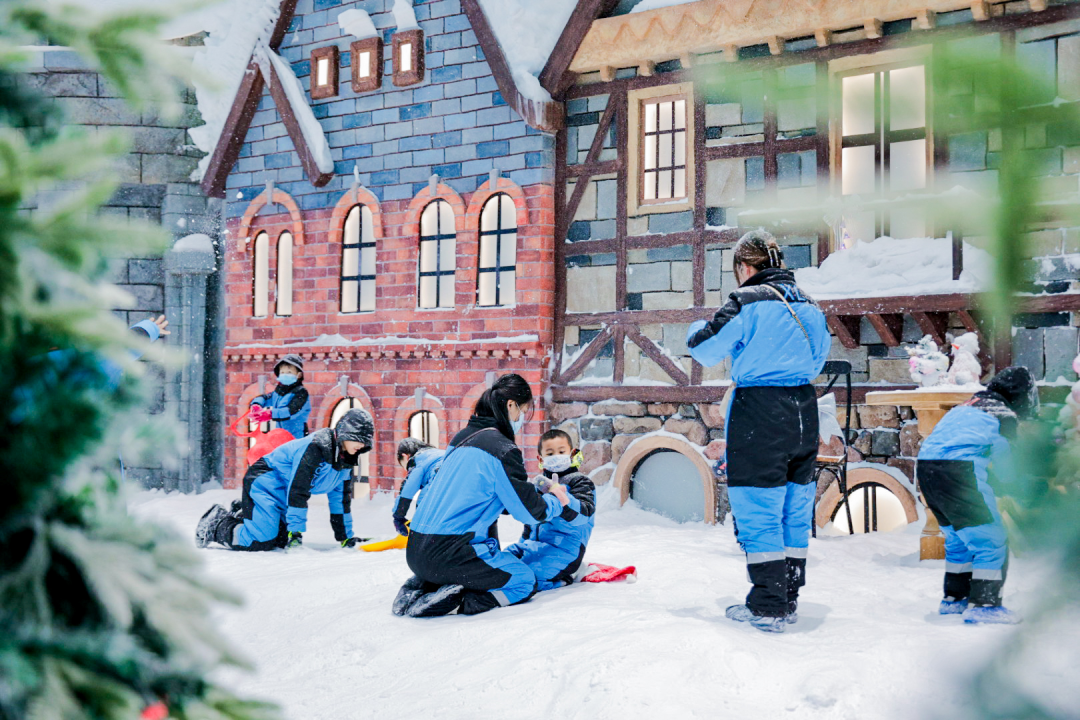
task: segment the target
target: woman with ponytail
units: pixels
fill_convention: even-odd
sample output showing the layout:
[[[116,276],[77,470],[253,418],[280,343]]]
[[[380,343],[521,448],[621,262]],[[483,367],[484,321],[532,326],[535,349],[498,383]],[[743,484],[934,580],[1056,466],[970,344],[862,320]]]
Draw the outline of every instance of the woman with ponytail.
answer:
[[[805,581],[805,569],[815,493],[812,477],[818,442],[816,394],[811,381],[821,373],[831,342],[823,312],[796,286],[793,274],[783,267],[783,252],[769,232],[752,231],[741,238],[734,250],[734,271],[740,286],[710,321],[698,321],[689,328],[687,343],[693,357],[704,365],[715,365],[731,356],[734,386],[729,389],[731,400],[726,423],[728,489],[739,542],[747,556],[748,574],[753,585],[745,604],[728,607],[727,618],[747,622],[764,631],[782,632],[787,623],[795,623],[798,594]]]
[[[504,510],[524,524],[544,523],[562,514],[569,501],[565,488],[558,484],[543,496],[528,478],[521,452],[515,443],[532,411],[533,395],[528,383],[519,375],[511,374],[500,377],[478,400],[469,423],[453,439],[411,522],[406,559],[414,575],[400,590],[392,608],[395,614],[423,617],[456,613],[477,614],[499,607],[528,601],[536,591],[537,581],[533,571],[517,557],[501,550],[497,539],[489,536],[489,530]]]

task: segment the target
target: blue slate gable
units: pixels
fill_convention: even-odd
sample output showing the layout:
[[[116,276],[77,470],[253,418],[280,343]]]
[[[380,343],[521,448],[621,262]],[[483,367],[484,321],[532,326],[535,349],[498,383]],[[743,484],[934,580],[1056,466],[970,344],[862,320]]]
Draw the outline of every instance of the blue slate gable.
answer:
[[[474,192],[494,167],[520,186],[554,182],[554,137],[531,128],[505,103],[459,0],[415,0],[414,10],[426,41],[425,81],[405,88],[393,86],[390,36],[397,30],[391,0],[340,2],[333,0],[301,0],[278,54],[290,62],[328,139],[335,165],[335,176],[327,186],[316,189],[305,176],[296,153],[268,90],[264,91],[237,161],[227,180],[228,217],[239,217],[270,180],[297,199],[303,209],[326,207],[353,184],[355,165],[362,183],[382,201],[410,199],[426,185],[432,172],[460,193]],[[351,88],[350,45],[356,38],[344,34],[337,25],[338,14],[350,7],[366,11],[385,38],[383,88],[356,94]],[[310,101],[310,51],[333,44],[340,48],[341,65],[338,96],[324,100]]]

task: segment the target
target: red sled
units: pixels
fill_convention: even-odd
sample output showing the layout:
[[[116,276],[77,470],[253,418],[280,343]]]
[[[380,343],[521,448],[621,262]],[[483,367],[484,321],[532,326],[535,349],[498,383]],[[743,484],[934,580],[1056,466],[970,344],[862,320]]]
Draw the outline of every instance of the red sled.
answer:
[[[582,582],[600,583],[603,582],[611,582],[623,579],[628,583],[636,582],[637,578],[636,566],[629,566],[621,568],[594,563],[590,563],[589,567],[597,568],[583,577]]]
[[[239,425],[250,413],[250,409],[234,422],[231,429],[233,433],[239,437],[249,437],[258,436],[254,445],[248,449],[246,459],[249,466],[253,464],[259,459],[282,445],[294,439],[292,434],[281,428],[276,428],[264,434],[259,428],[246,433],[240,431]]]

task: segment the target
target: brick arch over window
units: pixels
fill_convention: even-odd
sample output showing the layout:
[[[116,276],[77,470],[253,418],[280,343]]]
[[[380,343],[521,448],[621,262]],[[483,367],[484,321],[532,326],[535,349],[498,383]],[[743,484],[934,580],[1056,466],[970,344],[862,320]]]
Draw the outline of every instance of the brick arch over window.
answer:
[[[323,392],[322,397],[317,410],[314,414],[315,424],[311,427],[311,431],[328,427],[335,407],[344,398],[341,393],[339,385],[335,383],[333,387]],[[362,408],[370,414],[375,422],[377,428],[378,424],[372,401],[366,391],[360,385],[349,383],[349,397],[357,400]]]
[[[378,198],[366,188],[358,187],[355,192],[350,189],[339,200],[333,209],[329,222],[328,233],[328,240],[331,246],[340,246],[345,222],[351,209],[357,205],[366,205],[372,214],[373,232],[376,240],[383,240],[383,218]]]
[[[288,193],[274,187],[273,196],[273,202],[284,207],[290,216],[292,223],[292,230],[294,245],[299,246],[304,245],[303,222],[299,207],[295,200]],[[265,190],[252,200],[242,217],[238,232],[238,238],[247,243],[251,234],[252,226],[260,210],[268,204],[267,194]]]
[[[397,445],[408,436],[409,428],[409,419],[416,413],[422,410],[433,412],[439,424],[439,448],[446,449],[450,437],[448,424],[449,418],[447,410],[441,400],[429,394],[425,393],[422,405],[418,406],[414,395],[405,398],[395,413],[393,430],[395,458]],[[400,488],[400,484],[405,480],[405,471],[397,467],[395,471],[395,491]]]
[[[514,219],[517,233],[516,249],[520,249],[522,234],[529,224],[528,209],[524,192],[517,184],[506,178],[496,178],[494,186],[490,180],[481,185],[471,197],[466,217],[467,232],[459,236],[458,246],[460,263],[459,267],[466,269],[474,288],[474,303],[480,307],[478,291],[479,287],[480,243],[481,215],[486,204],[497,195],[505,195],[511,199],[516,211]],[[515,297],[508,302],[504,302],[497,305],[488,305],[482,307],[494,307],[514,304]]]
[[[432,190],[430,185],[421,190],[411,201],[406,211],[406,218],[401,231],[403,236],[415,249],[415,255],[418,271],[420,266],[420,242],[421,218],[425,209],[435,201],[442,200],[448,204],[454,216],[454,252],[455,256],[454,281],[454,307],[472,305],[466,290],[467,275],[463,271],[462,263],[457,260],[463,257],[461,243],[467,230],[465,216],[466,206],[461,197],[448,185],[440,183]],[[421,283],[418,276],[415,290],[416,306],[420,306]],[[436,296],[436,307],[441,306]]]

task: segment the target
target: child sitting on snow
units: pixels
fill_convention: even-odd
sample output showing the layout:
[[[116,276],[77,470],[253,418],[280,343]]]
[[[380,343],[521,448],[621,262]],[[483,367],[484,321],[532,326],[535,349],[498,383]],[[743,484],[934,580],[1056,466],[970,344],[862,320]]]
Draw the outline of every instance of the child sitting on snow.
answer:
[[[1038,408],[1037,390],[1030,372],[1025,367],[1010,367],[1005,369],[969,401],[949,411],[922,444],[916,469],[918,483],[929,507],[938,520],[945,537],[946,563],[944,594],[939,610],[940,614],[961,614],[967,623],[1015,623],[1019,620],[1014,613],[1002,606],[1002,591],[1008,563],[1007,538],[990,479],[1007,481],[1011,473],[1009,441],[1015,437],[1018,420],[1033,416]]]
[[[593,482],[577,469],[581,460],[568,433],[560,430],[550,430],[541,436],[538,446],[538,452],[544,474],[535,481],[541,492],[547,492],[553,482],[566,486],[571,499],[561,514],[548,522],[525,526],[521,541],[507,548],[508,552],[522,559],[536,575],[539,591],[558,588],[573,582],[582,562],[594,523],[595,489]]]
[[[393,514],[394,527],[400,535],[407,536],[406,516],[416,495],[427,485],[434,476],[445,453],[417,439],[409,437],[399,444],[396,455],[397,461],[407,472],[407,478],[401,489]]]

